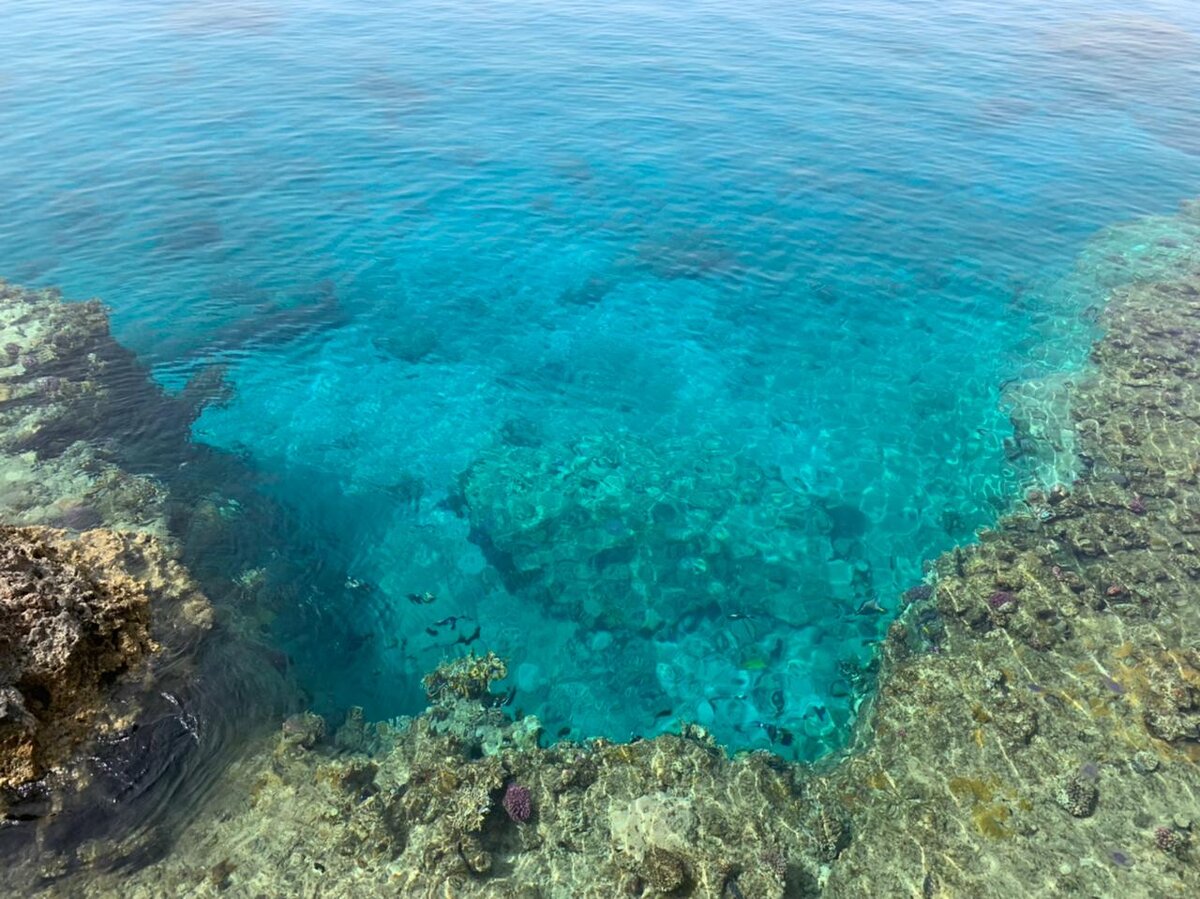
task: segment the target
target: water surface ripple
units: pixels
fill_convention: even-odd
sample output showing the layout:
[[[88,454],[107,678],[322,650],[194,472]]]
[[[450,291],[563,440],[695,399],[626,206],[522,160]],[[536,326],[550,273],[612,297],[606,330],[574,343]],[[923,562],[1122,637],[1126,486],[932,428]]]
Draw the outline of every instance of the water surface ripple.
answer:
[[[1090,333],[1080,314],[1095,298],[1048,290],[1095,228],[1142,213],[1167,211],[1200,182],[1200,8],[1166,0],[770,2],[452,2],[103,2],[84,5],[8,0],[0,73],[0,267],[7,278],[101,297],[114,308],[114,331],[173,390],[211,362],[225,363],[233,400],[203,411],[193,437],[244,458],[265,492],[285,506],[296,545],[321,550],[273,627],[321,712],[361,703],[372,718],[410,713],[421,705],[417,675],[469,643],[510,657],[519,705],[555,733],[629,738],[699,719],[731,747],[766,747],[809,759],[843,742],[878,639],[901,591],[922,579],[922,563],[995,519],[1028,473],[1015,452],[1002,386],[1078,368]]]

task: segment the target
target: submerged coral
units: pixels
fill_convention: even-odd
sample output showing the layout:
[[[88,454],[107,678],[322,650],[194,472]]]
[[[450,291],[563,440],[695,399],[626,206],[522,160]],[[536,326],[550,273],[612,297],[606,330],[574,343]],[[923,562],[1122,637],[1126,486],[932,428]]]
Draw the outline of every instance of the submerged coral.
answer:
[[[511,820],[517,823],[524,823],[529,820],[533,812],[533,805],[529,789],[511,782],[506,788],[502,803]]]
[[[1200,891],[1189,839],[1200,811],[1200,661],[1190,636],[1200,628],[1200,559],[1194,538],[1200,506],[1200,360],[1200,216],[1193,206],[1174,219],[1145,221],[1099,239],[1105,251],[1088,275],[1106,300],[1091,370],[1072,384],[1068,409],[1077,477],[1053,489],[1035,488],[977,542],[932,562],[927,584],[913,590],[881,650],[877,689],[851,752],[817,766],[795,765],[764,751],[728,757],[698,725],[649,740],[539,743],[536,719],[506,714],[488,685],[508,673],[502,659],[489,655],[450,660],[426,679],[431,708],[397,726],[351,718],[354,739],[328,740],[314,716],[287,719],[279,733],[226,772],[169,853],[152,863],[118,872],[89,870],[59,885],[92,895],[353,895],[790,897],[1080,895],[1192,895]],[[718,527],[731,506],[703,472],[688,484],[689,508],[660,511],[652,495],[630,501],[647,516],[613,517],[618,489],[604,479],[635,477],[641,466],[601,465],[598,444],[566,461],[530,446],[526,463],[556,486],[548,490],[520,483],[506,453],[469,473],[463,489],[480,539],[512,578],[556,604],[552,586],[564,579],[585,591],[564,600],[589,621],[621,613],[616,589],[587,583],[612,566],[628,591],[632,566],[675,544],[690,571],[726,588],[723,553],[742,539]],[[782,493],[758,504],[768,522],[806,502]],[[671,471],[670,450],[655,450],[645,470]],[[770,477],[749,477],[753,490],[773,493]],[[693,504],[710,534],[686,525]],[[88,863],[78,851],[63,867]],[[816,515],[817,539],[829,522]]]
[[[476,700],[484,697],[493,681],[505,679],[508,673],[506,663],[490,652],[480,658],[470,652],[464,657],[445,663],[424,678],[423,682],[428,698],[437,704],[448,704],[460,699]]]
[[[479,458],[461,478],[462,498],[478,541],[513,591],[537,598],[554,612],[597,627],[654,628],[713,606],[729,613],[755,612],[793,621],[807,612],[793,600],[797,593],[827,590],[827,562],[833,557],[832,524],[825,508],[717,440],[652,445],[627,433],[580,439],[568,445],[499,445]]]
[[[864,549],[866,521],[861,512],[793,488],[779,475],[719,438],[654,442],[623,431],[564,442],[502,443],[483,451],[460,479],[456,509],[468,519],[473,539],[508,593],[519,597],[523,608],[539,608],[559,630],[580,629],[573,670],[525,656],[516,667],[524,701],[555,731],[621,738],[664,731],[675,721],[694,720],[713,730],[732,749],[773,747],[794,759],[815,759],[841,744],[850,729],[872,654],[868,643],[886,630]],[[513,656],[525,655],[517,639],[502,647]]]

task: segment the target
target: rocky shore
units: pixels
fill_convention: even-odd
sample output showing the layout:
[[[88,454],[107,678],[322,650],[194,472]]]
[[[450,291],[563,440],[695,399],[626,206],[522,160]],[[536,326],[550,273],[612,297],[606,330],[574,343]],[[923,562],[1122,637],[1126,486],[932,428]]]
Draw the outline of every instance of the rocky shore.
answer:
[[[68,773],[62,769],[78,748],[92,739],[118,731],[136,717],[116,704],[118,682],[144,676],[148,657],[165,652],[177,654],[212,626],[212,608],[179,565],[166,556],[157,538],[93,529],[72,540],[66,533],[45,528],[0,528],[0,740],[0,791],[17,796],[51,772]]]
[[[219,514],[218,499],[207,495],[226,462],[190,443],[189,426],[204,405],[227,396],[219,371],[201,371],[179,396],[166,395],[109,332],[107,312],[98,302],[65,303],[56,292],[25,290],[0,281],[0,634],[0,848],[7,861],[0,883],[21,895],[69,870],[90,865],[86,845],[96,832],[121,839],[102,863],[154,856],[173,831],[177,804],[209,783],[239,743],[231,718],[249,708],[236,692],[252,684],[261,690],[260,709],[284,709],[292,696],[279,672],[261,663],[270,653],[247,638],[252,629],[235,602],[236,555],[224,553],[232,568],[218,579],[196,561],[210,547],[233,540],[247,524]],[[209,591],[224,600],[219,612],[209,600]],[[259,723],[238,722],[250,734]]]
[[[102,861],[129,854],[127,836],[101,836],[32,858],[46,894],[73,896],[240,896],[751,897],[1191,896],[1200,894],[1200,450],[1200,205],[1189,204],[1177,216],[1143,220],[1099,235],[1061,289],[1085,293],[1099,333],[1088,368],[1059,384],[1012,386],[1017,443],[1075,473],[1072,481],[1031,486],[992,531],[930,564],[926,580],[907,591],[880,653],[879,686],[850,749],[815,765],[792,764],[764,751],[730,758],[701,727],[626,745],[599,740],[543,745],[535,718],[514,718],[502,705],[506,663],[487,653],[449,661],[425,679],[430,708],[416,719],[371,724],[353,709],[340,723],[303,712],[289,716],[226,765],[173,839],[145,863],[113,872]],[[56,655],[79,682],[55,719],[44,714],[58,682],[12,697],[0,736],[5,778],[27,779],[66,760],[85,732],[104,728],[108,680],[134,677],[159,644],[155,617],[204,629],[208,607],[149,538],[9,528],[4,533],[0,627],[22,641],[26,672],[51,646],[72,645],[81,660]],[[42,622],[50,594],[78,600],[49,618],[60,630],[32,633],[8,609],[31,609]],[[2,690],[30,680],[0,667]],[[27,589],[40,565],[45,587]]]

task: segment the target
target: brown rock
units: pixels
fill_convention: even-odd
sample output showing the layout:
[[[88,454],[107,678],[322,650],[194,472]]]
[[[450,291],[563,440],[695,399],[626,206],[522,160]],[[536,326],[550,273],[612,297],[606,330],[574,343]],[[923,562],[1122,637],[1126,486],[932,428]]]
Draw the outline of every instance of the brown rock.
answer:
[[[154,538],[93,530],[73,540],[63,532],[40,528],[0,527],[0,789],[18,787],[43,776],[51,767],[61,764],[94,732],[109,695],[159,646],[151,632],[152,602],[162,606],[162,628],[168,640],[209,627],[212,611],[204,598]]]

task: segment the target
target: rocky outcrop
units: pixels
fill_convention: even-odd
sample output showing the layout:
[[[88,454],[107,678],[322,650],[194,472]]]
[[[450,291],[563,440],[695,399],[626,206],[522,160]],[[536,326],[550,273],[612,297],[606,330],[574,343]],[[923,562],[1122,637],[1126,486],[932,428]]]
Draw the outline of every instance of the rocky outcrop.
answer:
[[[73,538],[64,532],[47,529],[2,527],[0,531],[0,795],[11,795],[48,776],[70,777],[64,767],[81,747],[100,734],[121,726],[137,707],[128,701],[132,682],[144,690],[152,685],[146,661],[154,653],[188,644],[211,625],[211,607],[180,566],[169,557],[155,537],[94,530]]]

